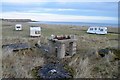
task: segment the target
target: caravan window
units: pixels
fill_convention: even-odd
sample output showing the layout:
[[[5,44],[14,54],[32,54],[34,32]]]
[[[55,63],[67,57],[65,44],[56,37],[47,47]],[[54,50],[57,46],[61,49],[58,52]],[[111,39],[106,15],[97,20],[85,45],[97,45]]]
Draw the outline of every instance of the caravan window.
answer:
[[[90,30],[93,30],[93,28],[90,28]]]
[[[20,26],[17,26],[17,28],[20,28]]]
[[[97,28],[94,29],[97,30]]]
[[[40,31],[35,31],[35,34],[40,34]]]
[[[103,29],[100,29],[100,31],[103,31]]]

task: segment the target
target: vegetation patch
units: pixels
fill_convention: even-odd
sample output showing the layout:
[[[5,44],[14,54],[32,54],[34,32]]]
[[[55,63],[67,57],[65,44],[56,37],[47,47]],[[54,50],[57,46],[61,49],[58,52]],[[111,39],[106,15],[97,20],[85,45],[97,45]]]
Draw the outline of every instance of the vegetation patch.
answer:
[[[114,48],[108,47],[110,48],[105,48],[111,51],[115,56],[115,60],[120,60],[120,49]]]
[[[73,78],[76,73],[75,74],[75,69],[73,67],[66,65],[64,65],[64,69],[70,73],[72,77]]]
[[[38,75],[38,70],[43,67],[39,66],[38,66],[36,67],[31,70],[31,74],[33,78],[40,78]]]
[[[103,57],[108,54],[110,54],[110,52],[114,54],[113,58],[114,56],[114,60],[120,60],[120,49],[111,47],[108,47],[104,49],[100,49],[98,52],[98,54],[102,57]]]
[[[109,49],[100,49],[98,52],[101,57],[105,57],[104,56],[109,53]]]

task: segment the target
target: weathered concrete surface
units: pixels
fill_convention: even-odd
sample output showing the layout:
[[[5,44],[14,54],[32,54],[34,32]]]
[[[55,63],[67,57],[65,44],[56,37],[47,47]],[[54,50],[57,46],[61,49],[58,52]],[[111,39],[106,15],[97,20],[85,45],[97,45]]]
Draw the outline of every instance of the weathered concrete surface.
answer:
[[[13,51],[18,50],[26,49],[31,48],[30,45],[29,45],[26,43],[17,43],[13,44],[3,45],[2,48],[9,48],[13,50]]]
[[[53,42],[51,41],[49,41],[49,52],[50,54],[55,53],[55,48],[53,47],[55,47]]]
[[[57,57],[60,58],[64,58],[65,56],[65,44],[60,44],[58,48],[58,50]]]
[[[76,44],[77,46],[76,42],[72,42],[71,44],[70,42],[70,49],[69,53],[71,56],[75,54],[76,52]]]

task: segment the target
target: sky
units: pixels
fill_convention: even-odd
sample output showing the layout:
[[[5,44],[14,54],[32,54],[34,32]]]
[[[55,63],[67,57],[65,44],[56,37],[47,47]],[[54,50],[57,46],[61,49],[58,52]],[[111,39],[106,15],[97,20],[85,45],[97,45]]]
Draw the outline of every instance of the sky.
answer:
[[[0,14],[0,18],[11,19],[30,19],[40,21],[54,21],[71,22],[85,22],[102,23],[108,23],[117,24],[118,20],[118,0],[90,0],[92,1],[84,0],[53,0],[51,3],[51,0],[2,0],[2,4],[0,4],[0,5],[2,8],[2,10],[0,11],[2,14],[1,16]]]

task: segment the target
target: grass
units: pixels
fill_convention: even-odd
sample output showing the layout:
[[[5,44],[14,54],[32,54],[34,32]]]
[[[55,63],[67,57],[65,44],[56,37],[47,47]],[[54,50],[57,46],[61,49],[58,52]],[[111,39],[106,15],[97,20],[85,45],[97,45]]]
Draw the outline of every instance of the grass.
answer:
[[[111,47],[107,47],[109,48],[105,48],[111,51],[113,53],[115,53],[113,54],[117,57],[114,58],[120,60],[120,49],[113,48]]]
[[[63,35],[61,34],[65,35],[70,34],[82,35],[86,35],[95,37],[99,35],[97,35],[89,34],[86,33],[87,29],[86,27],[82,27],[76,26],[78,27],[75,26],[75,28],[77,29],[72,29],[74,26],[68,26],[62,25],[64,26],[56,25],[46,25],[40,24],[42,25],[38,25],[42,27],[42,35],[45,36],[50,36],[52,34],[59,35]],[[29,27],[33,25],[34,24],[22,23],[23,29],[23,31],[15,31],[14,29],[15,23],[10,26],[4,26],[2,27],[3,33],[2,31],[3,37],[3,38],[8,37],[19,37],[24,38],[22,37],[26,38],[29,38]],[[98,36],[101,37],[117,37],[118,35],[119,34],[109,33],[106,35],[100,35]],[[113,27],[113,31],[117,30],[115,29],[117,28],[114,29]]]
[[[50,37],[51,34],[58,35],[67,35],[76,34],[78,36],[77,49],[80,50],[86,50],[90,48],[97,48],[110,47],[117,46],[118,42],[117,39],[118,41],[118,34],[110,33],[109,33],[106,35],[89,34],[86,33],[88,27],[73,26],[71,25],[67,26],[69,25],[55,25],[39,24],[32,24],[22,23],[23,27],[23,31],[15,31],[14,28],[15,23],[11,24],[11,26],[3,26],[2,28],[3,42],[5,42],[3,41],[8,42],[10,41],[6,41],[4,40],[7,39],[9,40],[13,38],[13,40],[17,38],[22,39],[24,38],[29,40],[30,39],[32,38],[30,37],[29,36],[29,27],[34,25],[41,26],[42,28],[42,29],[41,33],[43,37],[41,37],[41,42],[43,43],[47,43],[47,38]],[[118,30],[115,28],[107,28],[112,32],[114,32]],[[36,38],[36,42],[38,39],[40,38]],[[74,28],[76,29],[71,29]]]
[[[42,66],[39,66],[35,67],[35,68],[31,70],[31,75],[35,78],[40,78],[40,77],[36,75],[38,75],[38,71],[41,67]]]
[[[70,25],[55,25],[39,24],[34,24],[22,23],[23,27],[23,30],[21,31],[15,31],[14,29],[14,25],[17,23],[3,23],[7,25],[6,26],[2,26],[2,33],[3,39],[2,39],[3,44],[8,43],[8,44],[16,42],[27,42],[31,44],[33,46],[39,40],[43,43],[47,43],[47,39],[51,34],[58,35],[67,35],[76,34],[78,38],[77,45],[77,56],[80,56],[80,58],[84,57],[81,55],[87,55],[85,54],[90,53],[89,50],[98,49],[103,49],[107,47],[117,47],[118,41],[118,34],[110,33],[106,34],[108,35],[104,35],[88,34],[86,33],[87,27],[74,26]],[[29,69],[25,67],[27,66],[28,67],[32,66],[33,68],[33,64],[34,62],[36,66],[41,64],[42,65],[44,63],[40,62],[36,62],[39,61],[44,57],[44,55],[40,55],[43,53],[39,51],[41,50],[36,50],[35,48],[35,51],[26,51],[26,57],[20,56],[20,54],[25,52],[19,52],[19,55],[17,54],[16,54],[15,58],[13,55],[11,61],[12,62],[13,58],[15,62],[17,59],[19,62],[24,61],[22,62],[26,63],[24,67],[22,68]],[[41,39],[39,38],[33,38],[29,37],[29,27],[34,25],[41,26],[42,28],[42,35]],[[71,67],[67,65],[66,64],[65,69],[67,69],[72,75],[76,74],[76,73],[72,67],[76,66],[74,65]],[[35,68],[32,71],[32,75],[35,76],[36,76],[37,73]],[[51,62],[55,60],[51,57],[47,60],[49,60],[49,61],[46,60],[46,62]],[[118,57],[120,52],[116,50],[113,50]],[[117,30],[116,28],[110,28],[110,31],[113,32]],[[3,59],[7,61],[3,64],[5,64],[9,63],[9,58]],[[31,64],[28,63],[31,59],[31,58],[33,59],[34,57],[34,61]],[[4,70],[9,71],[9,67],[5,68],[4,69]],[[19,57],[21,57],[22,60],[18,60]],[[20,65],[23,63],[19,63],[17,63]],[[79,63],[81,61],[78,61],[78,65]],[[12,65],[15,63],[13,62],[11,65]],[[76,28],[77,29],[72,29],[72,28]],[[9,66],[9,65],[10,64],[6,65]],[[21,69],[20,66],[19,69]],[[97,67],[96,69],[98,69]],[[69,65],[69,62],[68,63]],[[79,68],[78,69],[79,71]]]
[[[64,65],[64,69],[70,73],[72,77],[73,78],[75,74],[75,69],[72,69],[74,68],[67,65]]]

